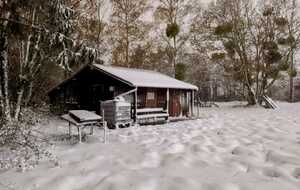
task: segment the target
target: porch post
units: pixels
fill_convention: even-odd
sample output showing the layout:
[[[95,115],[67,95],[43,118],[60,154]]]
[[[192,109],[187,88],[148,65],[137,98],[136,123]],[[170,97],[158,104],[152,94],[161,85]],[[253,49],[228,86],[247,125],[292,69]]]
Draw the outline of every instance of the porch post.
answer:
[[[169,88],[167,88],[166,97],[166,102],[167,106],[166,104],[166,110],[169,115]]]
[[[134,123],[138,122],[137,121],[137,88],[134,92]]]
[[[192,90],[191,93],[191,115],[193,118],[194,114],[194,90]]]

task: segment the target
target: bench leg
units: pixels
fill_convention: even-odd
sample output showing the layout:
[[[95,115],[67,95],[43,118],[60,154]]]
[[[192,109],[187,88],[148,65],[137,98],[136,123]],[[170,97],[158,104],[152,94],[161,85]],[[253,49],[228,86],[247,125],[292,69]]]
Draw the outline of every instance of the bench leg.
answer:
[[[69,138],[71,138],[71,123],[69,121],[69,127],[68,125],[69,129]]]
[[[93,130],[94,126],[91,126],[90,131],[90,135],[93,135]]]
[[[106,144],[107,138],[107,130],[106,132],[107,128],[107,123],[105,122],[103,123],[104,137],[104,144]]]
[[[81,127],[79,125],[78,130],[79,143],[83,142],[82,141]]]

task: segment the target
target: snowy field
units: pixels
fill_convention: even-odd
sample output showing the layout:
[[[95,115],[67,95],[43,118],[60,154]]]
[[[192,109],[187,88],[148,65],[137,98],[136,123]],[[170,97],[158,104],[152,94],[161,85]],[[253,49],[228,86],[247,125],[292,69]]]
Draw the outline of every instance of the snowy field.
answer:
[[[106,145],[102,143],[102,130],[96,130],[96,135],[87,138],[85,142],[81,144],[61,140],[67,132],[66,123],[53,119],[48,126],[43,126],[43,130],[51,135],[51,139],[54,144],[53,151],[59,158],[59,166],[54,166],[46,162],[34,169],[23,173],[12,170],[0,173],[0,189],[31,190],[35,189],[50,190],[184,190],[300,190],[300,104],[279,103],[280,109],[274,111],[260,108],[254,108],[232,107],[233,103],[228,104],[221,104],[221,108],[204,108],[200,110],[200,119],[196,120],[179,122],[156,126],[146,126],[109,131],[109,141]]]

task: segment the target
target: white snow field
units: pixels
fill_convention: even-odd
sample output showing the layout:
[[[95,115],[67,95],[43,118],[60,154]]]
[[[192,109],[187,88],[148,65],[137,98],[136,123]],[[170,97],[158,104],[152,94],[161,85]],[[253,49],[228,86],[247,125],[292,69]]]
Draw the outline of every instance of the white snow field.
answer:
[[[276,110],[269,110],[257,107],[252,108],[236,107],[231,104],[222,104],[220,108],[204,108],[200,110],[200,119],[153,126],[146,126],[115,130],[109,131],[109,141],[106,145],[102,143],[102,130],[96,130],[96,136],[88,137],[83,144],[71,143],[67,141],[61,141],[59,137],[67,133],[66,122],[55,120],[51,121],[50,126],[43,126],[49,135],[50,130],[55,145],[53,151],[58,157],[60,161],[59,167],[47,162],[42,163],[36,168],[22,173],[15,170],[11,170],[0,174],[0,189],[31,190],[35,189],[48,190],[300,190],[300,104],[279,103],[280,108]]]

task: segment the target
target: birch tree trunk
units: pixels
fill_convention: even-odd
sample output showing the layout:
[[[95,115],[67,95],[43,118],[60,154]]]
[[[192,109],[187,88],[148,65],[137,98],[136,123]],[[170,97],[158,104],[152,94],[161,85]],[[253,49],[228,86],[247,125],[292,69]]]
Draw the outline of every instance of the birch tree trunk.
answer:
[[[0,80],[1,94],[2,113],[4,117],[5,122],[11,122],[10,99],[9,101],[8,79],[8,34],[6,33],[8,22],[7,20],[10,18],[10,12],[7,12],[5,16],[6,20],[3,24],[3,28],[1,33],[0,35],[0,39],[2,42],[2,47],[0,47],[0,71],[1,76]]]
[[[33,81],[30,81],[30,83],[28,87],[28,91],[26,96],[25,99],[25,106],[28,106],[30,101],[31,101],[31,99],[33,92],[32,94],[33,86]]]
[[[31,47],[32,43],[31,43],[33,35],[31,34],[27,37],[26,48],[23,47],[25,43],[21,42],[20,52],[19,75],[20,85],[18,91],[17,100],[16,104],[14,108],[14,119],[18,121],[24,99],[24,94],[28,81],[22,81],[24,80],[28,80],[28,76],[33,79],[33,73],[32,71],[36,61],[37,54],[39,42],[39,40],[36,41],[34,48]],[[35,21],[36,9],[34,9],[32,13],[32,25],[33,27]],[[30,59],[30,55],[31,51],[34,51],[33,55]],[[24,73],[27,72],[29,73]]]
[[[4,112],[4,106],[3,108],[4,104],[4,100],[2,90],[2,82],[1,84],[2,78],[2,72],[3,74],[2,69],[2,65],[0,68],[0,114],[1,116]],[[0,36],[0,41],[2,39]]]
[[[245,77],[245,85],[247,89],[247,97],[248,105],[255,105],[257,104],[257,100],[255,94],[255,93],[251,85],[250,76],[248,68],[247,67],[244,73]]]
[[[10,122],[11,121],[11,117],[10,113],[11,113],[10,109],[10,105],[8,87],[8,61],[7,42],[7,37],[4,37],[3,41],[4,43],[4,50],[0,52],[0,57],[1,63],[0,68],[1,66],[1,76],[2,74],[1,80],[2,98],[3,111],[2,112],[6,121]]]
[[[254,91],[253,90],[249,85],[246,85],[248,93],[248,100],[247,100],[249,105],[256,105],[257,103],[257,102]]]
[[[174,45],[173,49],[174,47],[173,52],[173,70],[174,74],[173,72],[173,77],[176,78],[176,64],[177,50],[176,36],[174,36],[173,41]]]
[[[290,73],[289,84],[289,100],[290,102],[294,102],[294,75],[293,77]],[[292,70],[294,67],[294,53],[292,53],[291,56],[291,66],[290,66]]]
[[[18,93],[17,103],[16,104],[14,116],[14,119],[17,120],[19,119],[19,117],[21,110],[21,106],[23,98],[24,92],[24,87],[21,87],[21,88]]]

